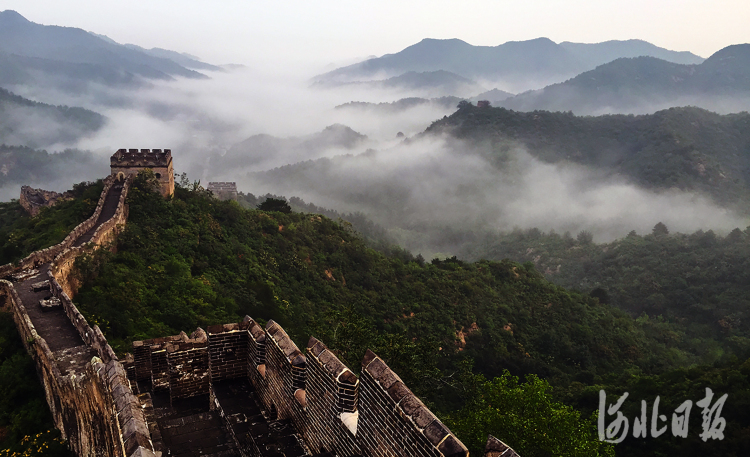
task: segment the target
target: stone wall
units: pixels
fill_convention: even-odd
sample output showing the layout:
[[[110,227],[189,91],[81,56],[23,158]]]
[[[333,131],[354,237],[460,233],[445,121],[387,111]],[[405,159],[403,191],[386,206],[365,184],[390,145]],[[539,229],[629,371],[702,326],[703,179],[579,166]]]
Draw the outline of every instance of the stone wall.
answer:
[[[155,176],[159,182],[162,195],[166,197],[173,194],[175,186],[173,164],[172,160],[171,149],[120,149],[111,156],[110,161],[111,176],[116,178],[129,176],[138,174],[141,170],[149,169],[153,171]]]
[[[103,193],[94,215],[85,222],[76,227],[61,245],[65,246],[54,257],[44,262],[52,261],[49,268],[49,276],[53,278],[62,286],[62,290],[70,297],[74,296],[80,285],[73,273],[75,261],[81,254],[91,252],[99,246],[105,245],[114,242],[115,238],[127,221],[128,213],[128,208],[125,202],[135,176],[130,176],[124,183],[115,214],[109,219],[97,227],[89,242],[77,247],[72,246],[76,240],[93,228],[102,210],[106,193]],[[105,187],[106,192],[114,181],[111,176],[107,178],[110,185]]]
[[[109,455],[118,457],[133,454],[126,454],[122,441],[121,424],[118,423],[112,386],[106,376],[106,366],[98,356],[78,372],[61,373],[57,362],[64,358],[65,354],[53,354],[45,340],[38,335],[25,309],[12,284],[7,281],[0,281],[0,297],[13,312],[13,316],[27,350],[34,360],[44,388],[46,399],[51,411],[55,425],[69,442],[71,449],[79,455]],[[135,403],[130,407],[140,411],[139,405]]]
[[[114,239],[119,226],[127,219],[126,195],[131,179],[125,184],[114,216],[97,228],[90,242],[81,247],[73,247],[74,242],[94,227],[103,209],[105,199],[115,179],[110,177],[105,180],[105,186],[94,214],[78,226],[58,245],[33,253],[16,265],[0,266],[0,275],[4,276],[18,270],[33,268],[54,260],[49,270],[51,292],[60,299],[66,314],[86,345],[67,349],[53,354],[44,339],[39,336],[12,283],[0,280],[0,296],[6,306],[12,309],[15,322],[28,351],[35,361],[55,424],[76,454],[80,456],[113,456],[117,457],[154,456],[148,428],[139,402],[133,394],[125,370],[98,327],[91,328],[71,300],[77,289],[75,281],[71,280],[72,265],[77,255]],[[59,364],[69,356],[86,355],[92,351],[96,355],[85,365],[61,372]],[[70,351],[80,354],[65,354]]]
[[[248,334],[245,328],[241,329],[239,324],[228,324],[224,325],[210,326],[208,328],[210,355],[210,364],[211,382],[218,381],[225,379],[231,379],[241,377],[246,377],[248,360],[247,356],[248,352]]]
[[[434,414],[410,391],[396,374],[386,365],[384,361],[368,350],[363,359],[360,392],[360,415],[358,425],[358,440],[369,456],[463,456],[468,454],[466,448]]]
[[[73,246],[77,239],[94,227],[100,215],[104,205],[104,201],[109,190],[114,182],[114,178],[110,176],[104,179],[104,187],[96,208],[94,214],[86,220],[74,228],[62,242],[54,246],[33,252],[25,258],[20,261],[17,265],[11,264],[0,266],[0,278],[5,277],[16,271],[34,268],[45,263],[50,262],[63,252]],[[122,190],[125,194],[125,189]]]
[[[205,363],[183,363],[184,376],[210,376],[210,385],[181,390],[180,395],[198,395],[212,392],[214,382],[245,376],[254,387],[260,400],[272,419],[287,419],[291,421],[313,454],[330,452],[338,456],[418,456],[455,457],[468,455],[467,449],[433,413],[408,389],[397,375],[374,353],[367,351],[362,363],[362,374],[360,379],[347,367],[319,340],[310,338],[304,355],[278,323],[270,320],[264,329],[248,316],[241,323],[210,326],[207,333],[209,353],[208,374],[204,372]],[[134,342],[134,373],[139,380],[158,376],[152,351],[171,343],[178,349],[166,355],[170,369],[178,366],[171,360],[187,360],[194,348],[173,343],[185,337],[175,336],[161,339]],[[174,392],[173,375],[168,379],[170,392]],[[253,449],[247,448],[248,455],[254,455]]]
[[[175,336],[133,342],[134,353],[133,357],[134,379],[141,381],[150,381],[153,390],[169,390],[171,398],[186,398],[209,393],[209,362],[208,341],[206,333],[200,328],[189,337],[185,333]]]

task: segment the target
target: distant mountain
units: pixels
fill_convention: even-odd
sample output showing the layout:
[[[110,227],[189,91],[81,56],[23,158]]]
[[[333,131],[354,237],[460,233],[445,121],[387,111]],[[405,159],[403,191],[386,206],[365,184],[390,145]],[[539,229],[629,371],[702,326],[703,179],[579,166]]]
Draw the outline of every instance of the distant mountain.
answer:
[[[349,102],[335,107],[335,109],[345,110],[348,109],[356,109],[384,113],[393,113],[405,111],[412,108],[420,106],[430,106],[453,111],[462,98],[450,96],[429,99],[416,97],[403,98],[394,102],[373,103],[367,102]]]
[[[700,63],[701,58],[688,53],[677,53],[637,40],[594,44],[556,43],[546,38],[538,38],[533,40],[506,43],[498,46],[474,46],[457,39],[440,40],[426,39],[399,52],[340,68],[316,77],[314,81],[348,81],[368,79],[379,79],[406,73],[445,70],[475,80],[501,81],[514,90],[528,90],[564,80],[617,58],[644,55],[658,57],[681,63]]]
[[[664,49],[642,40],[634,40],[622,41],[615,40],[592,44],[582,43],[563,42],[559,45],[574,55],[582,63],[592,69],[600,65],[622,58],[631,58],[644,56],[653,57],[674,63],[683,64],[701,64],[705,59],[687,51],[680,52]]]
[[[471,94],[484,89],[474,81],[449,71],[439,70],[420,72],[411,71],[403,74],[382,80],[364,81],[354,81],[344,82],[332,80],[323,80],[315,82],[314,85],[319,87],[360,86],[366,88],[389,89],[407,91],[416,95],[429,97],[436,96],[458,95]]]
[[[0,144],[7,145],[20,145],[34,148],[47,147],[61,143],[71,143],[83,137],[94,133],[104,125],[106,118],[98,113],[78,107],[55,106],[33,101],[14,94],[0,87]]]
[[[137,50],[158,58],[168,59],[186,68],[199,70],[220,71],[224,71],[223,68],[200,61],[197,57],[190,55],[160,48],[156,48],[146,49],[136,45],[130,44],[125,44],[126,47]]]
[[[625,58],[600,66],[593,70],[581,74],[563,83],[555,84],[541,89],[520,94],[503,102],[501,106],[520,111],[544,110],[555,111],[572,111],[577,114],[589,114],[626,113],[642,114],[674,106],[693,105],[720,112],[734,112],[750,109],[750,43],[723,48],[699,65],[681,65],[650,57]]]
[[[738,207],[743,213],[750,213],[746,203],[750,197],[750,113],[721,115],[698,108],[672,108],[647,115],[576,116],[568,113],[542,111],[518,112],[500,108],[480,108],[468,105],[448,117],[437,121],[427,129],[426,134],[449,134],[456,138],[479,144],[489,142],[495,146],[488,150],[494,163],[503,164],[503,151],[520,144],[533,156],[547,163],[572,162],[599,170],[607,176],[625,176],[632,182],[649,189],[699,191],[711,196],[719,203]]]
[[[514,96],[514,94],[504,91],[503,91],[496,88],[491,90],[481,93],[471,98],[472,101],[477,101],[484,100],[489,101],[493,104],[499,103],[509,98]]]
[[[265,134],[255,135],[233,146],[221,157],[217,156],[212,157],[210,163],[210,173],[217,175],[251,169],[255,170],[274,167],[318,157],[332,150],[345,152],[363,144],[367,140],[367,136],[358,133],[347,126],[336,124],[327,127],[322,131],[308,136],[285,138],[280,138]]]
[[[19,84],[44,86],[48,85],[59,86],[69,90],[82,89],[89,81],[109,85],[137,85],[148,79],[168,80],[178,76],[188,78],[207,78],[203,74],[185,67],[173,60],[177,58],[171,51],[153,50],[148,51],[118,44],[111,40],[76,28],[40,25],[29,21],[15,11],[0,11],[0,83],[5,86]],[[186,57],[182,56],[181,63],[187,63]]]
[[[48,190],[63,190],[72,183],[84,180],[89,181],[94,180],[108,173],[109,163],[108,159],[94,154],[90,152],[71,149],[58,153],[49,153],[45,151],[21,146],[8,146],[0,144],[0,195],[5,201],[9,198],[18,198],[21,185],[41,186]]]

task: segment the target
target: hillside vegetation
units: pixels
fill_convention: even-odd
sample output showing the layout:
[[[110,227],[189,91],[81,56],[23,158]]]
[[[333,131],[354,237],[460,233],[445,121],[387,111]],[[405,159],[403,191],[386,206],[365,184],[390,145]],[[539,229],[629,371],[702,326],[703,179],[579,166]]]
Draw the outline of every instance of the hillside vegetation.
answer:
[[[14,94],[0,87],[0,145],[21,145],[35,148],[49,146],[58,143],[70,143],[96,132],[104,126],[106,118],[98,113],[80,107],[55,106],[30,100]]]
[[[50,208],[42,208],[41,212],[35,217],[31,217],[17,201],[0,203],[0,266],[20,260],[33,252],[62,242],[72,229],[92,215],[94,211],[103,188],[103,184],[101,180],[94,183],[82,183],[75,185],[72,190],[73,200],[62,201]]]
[[[103,251],[77,262],[84,285],[75,301],[90,321],[99,324],[118,351],[128,350],[130,340],[167,335],[216,323],[235,321],[246,313],[260,320],[277,319],[301,347],[310,334],[323,339],[355,371],[366,346],[381,354],[402,378],[477,451],[487,432],[514,438],[511,444],[524,455],[610,455],[611,449],[596,441],[594,422],[559,402],[587,409],[595,389],[667,375],[692,356],[668,341],[649,334],[651,328],[589,295],[568,291],[545,280],[531,262],[522,265],[508,260],[467,263],[455,259],[427,262],[403,252],[394,258],[377,253],[343,226],[318,215],[244,210],[234,202],[216,201],[198,186],[180,187],[170,202],[149,191],[149,181],[141,175],[129,196],[129,224],[119,239],[116,255]],[[534,416],[526,407],[532,395],[538,403],[534,410],[548,413]],[[740,429],[733,427],[730,441],[736,447]],[[550,414],[560,418],[559,423],[541,425]],[[672,393],[667,404],[678,403],[683,392]],[[541,440],[540,427],[558,438]],[[637,441],[616,448],[627,454]],[[728,405],[725,413],[738,418],[739,411]],[[499,407],[505,419],[491,419]],[[736,372],[740,361],[726,361]],[[513,375],[524,376],[526,381],[513,380]],[[698,442],[694,449],[709,449]]]
[[[530,154],[546,162],[572,162],[600,169],[610,176],[624,176],[634,183],[649,189],[672,189],[699,191],[711,196],[719,203],[736,206],[740,211],[747,212],[747,207],[742,203],[750,197],[750,113],[721,115],[697,108],[672,108],[649,115],[575,116],[571,113],[539,111],[518,112],[501,108],[478,108],[469,104],[462,104],[462,108],[452,115],[434,123],[427,129],[426,134],[444,132],[469,141],[489,144],[492,161],[502,167],[509,150],[518,145],[524,146]]]

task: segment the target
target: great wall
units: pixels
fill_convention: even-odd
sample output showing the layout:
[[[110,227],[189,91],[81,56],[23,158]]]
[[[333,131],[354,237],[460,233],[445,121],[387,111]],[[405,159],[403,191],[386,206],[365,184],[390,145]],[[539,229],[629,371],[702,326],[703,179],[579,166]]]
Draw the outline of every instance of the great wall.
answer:
[[[18,263],[0,267],[0,285],[0,304],[11,311],[26,348],[35,362],[55,424],[77,456],[145,457],[150,456],[387,456],[468,456],[468,450],[377,355],[368,350],[363,359],[359,378],[322,343],[312,336],[303,353],[277,323],[269,320],[264,329],[248,315],[239,323],[212,326],[187,334],[133,342],[133,354],[120,361],[97,325],[92,328],[72,301],[79,286],[74,274],[74,261],[79,255],[111,246],[128,217],[127,195],[136,173],[146,167],[158,172],[163,194],[168,196],[175,190],[170,150],[119,150],[112,158],[112,174],[108,176],[94,214],[74,229],[60,244],[33,253]],[[490,435],[485,451],[485,457],[517,457],[514,450]]]

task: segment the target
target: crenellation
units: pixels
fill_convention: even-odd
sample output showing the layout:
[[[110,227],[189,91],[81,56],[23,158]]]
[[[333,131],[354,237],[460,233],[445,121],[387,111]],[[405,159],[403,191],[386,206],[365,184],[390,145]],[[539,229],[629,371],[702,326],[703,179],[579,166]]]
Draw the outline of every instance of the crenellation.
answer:
[[[174,193],[174,173],[172,160],[171,149],[119,149],[111,156],[110,161],[111,176],[116,179],[123,179],[128,176],[135,175],[142,170],[149,169],[153,171],[155,176],[160,183],[162,195],[168,197]]]
[[[484,457],[519,457],[517,453],[511,448],[501,441],[495,437],[489,434],[485,449]]]

